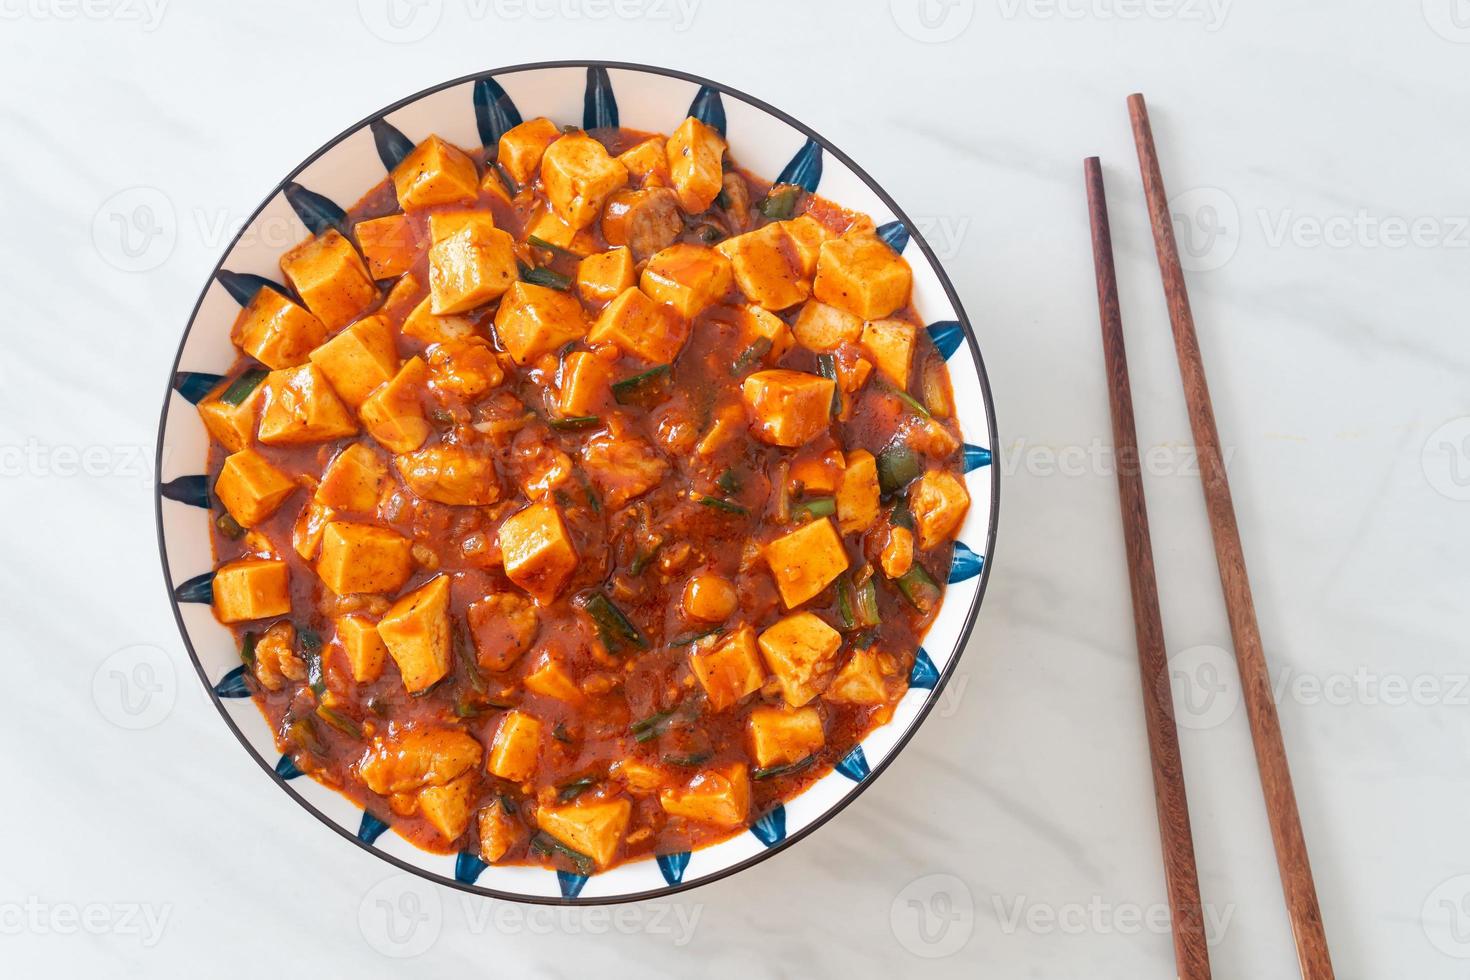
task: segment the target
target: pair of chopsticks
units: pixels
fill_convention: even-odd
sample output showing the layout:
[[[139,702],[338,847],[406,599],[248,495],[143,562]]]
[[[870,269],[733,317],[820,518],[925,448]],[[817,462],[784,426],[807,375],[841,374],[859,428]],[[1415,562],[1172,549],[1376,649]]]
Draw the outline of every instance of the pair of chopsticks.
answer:
[[[1301,976],[1307,980],[1325,980],[1334,976],[1264,656],[1229,486],[1146,105],[1140,93],[1128,97],[1129,112],[1197,455],[1221,582],[1286,905],[1295,940]],[[1094,156],[1084,161],[1106,370],[1108,376],[1116,460],[1146,717],[1178,975],[1183,980],[1210,977],[1210,967],[1158,598],[1116,284],[1110,231],[1100,161]]]

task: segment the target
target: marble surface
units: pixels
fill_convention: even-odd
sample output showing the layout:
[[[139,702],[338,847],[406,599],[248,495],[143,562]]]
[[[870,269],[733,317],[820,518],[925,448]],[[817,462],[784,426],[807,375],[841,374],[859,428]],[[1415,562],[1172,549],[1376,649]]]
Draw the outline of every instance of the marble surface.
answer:
[[[1470,16],[1451,0],[1280,4],[1257,0],[874,0],[799,4],[689,0],[343,0],[314,4],[21,0],[0,4],[3,340],[0,344],[0,468],[4,530],[0,784],[0,959],[9,975],[257,976],[282,964],[313,975],[690,976],[1167,977],[1172,967],[1109,440],[1080,166],[1094,152],[1106,163],[1142,445],[1154,448],[1147,482],[1204,896],[1217,927],[1212,951],[1218,977],[1293,977],[1293,957],[1251,753],[1122,99],[1146,91],[1193,273],[1190,284],[1329,937],[1341,977],[1470,976],[1470,839],[1464,831],[1470,729],[1463,546],[1470,523],[1466,155]],[[647,61],[705,74],[778,104],[826,134],[885,185],[939,249],[974,320],[996,392],[1003,473],[1000,540],[980,625],[940,708],[877,785],[810,840],[754,870],[663,903],[561,913],[486,902],[401,877],[306,817],[258,772],[208,704],[176,633],[156,560],[151,471],[157,412],[181,326],[229,235],[281,175],[341,127],[420,87],[493,65],[576,57]]]

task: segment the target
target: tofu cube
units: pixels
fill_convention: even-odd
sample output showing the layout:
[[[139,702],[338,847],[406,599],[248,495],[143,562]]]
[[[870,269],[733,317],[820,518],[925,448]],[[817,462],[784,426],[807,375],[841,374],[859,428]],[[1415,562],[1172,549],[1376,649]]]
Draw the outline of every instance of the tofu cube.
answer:
[[[760,634],[758,644],[767,665],[776,677],[786,701],[791,707],[801,707],[817,696],[829,683],[836,666],[837,653],[842,643],[841,634],[812,612],[802,612],[783,618]]]
[[[222,382],[217,392],[199,403],[197,407],[201,418],[210,436],[232,452],[246,448],[254,441],[257,418],[267,385],[262,381],[236,405],[220,400],[219,395],[229,386],[230,382]]]
[[[511,710],[504,715],[493,739],[487,761],[487,769],[493,775],[518,783],[525,782],[533,775],[537,767],[541,741],[542,723],[535,716],[516,710]]]
[[[833,237],[827,228],[809,214],[804,214],[781,223],[789,235],[803,277],[811,279],[816,272],[821,244]]]
[[[475,774],[466,773],[442,785],[432,785],[419,790],[418,801],[420,812],[446,842],[453,842],[465,833],[470,823],[472,798],[476,783]]]
[[[405,484],[419,497],[448,505],[467,506],[480,506],[492,504],[500,499],[500,488],[493,458],[482,453],[474,453],[462,446],[442,443],[395,457],[395,464]]]
[[[371,684],[381,676],[387,649],[378,632],[376,624],[362,614],[352,613],[337,619],[335,625],[337,638],[342,647],[354,682],[361,684]]]
[[[548,118],[539,117],[524,122],[506,131],[499,140],[495,161],[519,184],[524,185],[533,182],[539,170],[543,154],[548,146],[561,135],[559,127]]]
[[[792,609],[817,595],[850,564],[841,537],[829,518],[824,517],[807,523],[769,543],[765,549],[766,558],[785,605]]]
[[[832,400],[836,382],[819,376],[786,369],[771,369],[750,374],[742,384],[742,395],[757,437],[766,443],[791,448],[799,447],[827,431],[831,423]]]
[[[527,365],[543,354],[553,352],[571,341],[581,339],[588,331],[587,317],[579,301],[573,296],[555,289],[517,281],[512,285],[502,300],[495,316],[495,330],[501,344],[518,365]]]
[[[750,748],[758,766],[764,768],[798,762],[822,748],[825,740],[821,715],[815,707],[804,707],[794,710],[772,706],[760,706],[751,711],[748,721],[748,732]]]
[[[533,236],[551,244],[572,251],[578,238],[579,230],[568,224],[553,211],[548,203],[536,208],[528,218],[524,231],[527,239]]]
[[[363,593],[395,593],[411,577],[414,567],[410,540],[389,529],[368,524],[334,521],[324,527],[321,545],[321,554],[316,567],[319,578],[336,595]]]
[[[747,430],[746,412],[740,404],[726,404],[715,411],[709,429],[696,445],[695,452],[702,458],[712,458]]]
[[[690,656],[691,669],[706,693],[709,705],[717,712],[726,710],[757,690],[764,684],[766,672],[757,653],[755,630],[747,625],[742,625],[736,632],[725,637],[707,650],[697,645]]]
[[[359,320],[340,332],[310,353],[310,361],[320,369],[343,402],[354,409],[358,408],[375,389],[392,378],[400,367],[392,326],[385,316],[373,315]]]
[[[370,512],[376,509],[387,474],[386,465],[377,453],[366,443],[352,443],[328,463],[315,492],[314,499],[324,506],[347,511]]]
[[[568,847],[591,858],[599,868],[604,868],[612,862],[630,819],[632,807],[629,800],[620,798],[614,800],[557,807],[541,807],[536,815],[540,828]]]
[[[734,763],[701,772],[684,787],[663,789],[659,796],[661,806],[670,815],[727,828],[744,827],[748,822],[750,799],[748,767],[742,763]]]
[[[691,115],[676,129],[667,142],[666,157],[672,183],[684,211],[690,214],[698,214],[708,209],[719,194],[723,185],[723,157],[727,144],[716,130]]]
[[[801,308],[793,325],[793,330],[797,341],[810,350],[825,352],[834,350],[843,344],[857,342],[861,337],[863,326],[862,319],[844,310],[812,299]]]
[[[232,517],[243,527],[250,528],[268,519],[297,488],[295,481],[274,466],[255,450],[246,448],[226,458],[215,484],[214,493]]]
[[[437,315],[459,313],[479,307],[504,294],[517,281],[518,271],[512,236],[505,232],[478,221],[467,224],[458,231],[434,243],[429,250],[430,311]]]
[[[770,345],[768,353],[761,359],[764,363],[775,364],[794,346],[794,337],[790,326],[782,319],[764,308],[754,305],[744,305],[737,308],[736,322],[740,332],[738,346],[740,351],[748,350],[752,345],[763,340]]]
[[[849,452],[846,457],[846,465],[836,493],[837,516],[840,531],[844,534],[866,531],[878,518],[880,490],[875,458],[871,452],[860,449]]]
[[[823,699],[834,702],[873,706],[885,704],[898,698],[908,686],[896,658],[871,647],[854,651],[823,694]]]
[[[304,363],[311,351],[327,338],[326,328],[316,316],[272,288],[264,287],[259,290],[238,316],[231,333],[232,341],[244,352],[272,369],[288,368]]]
[[[508,518],[500,527],[498,537],[507,577],[543,604],[548,604],[555,600],[577,566],[578,556],[557,507],[548,500],[543,500],[525,508]]]
[[[733,279],[729,259],[713,249],[689,243],[676,243],[653,255],[645,266],[640,281],[641,290],[650,298],[673,307],[685,320],[692,320],[707,308],[723,298],[730,289]]]
[[[586,228],[597,220],[607,196],[627,184],[628,172],[622,164],[610,156],[602,143],[583,132],[565,133],[547,146],[542,156],[540,168],[543,189],[555,213],[574,229]]]
[[[476,201],[477,196],[478,176],[474,162],[462,151],[435,135],[430,135],[410,152],[391,173],[400,208],[407,211],[445,204]]]
[[[840,484],[845,464],[845,458],[841,452],[833,447],[820,452],[808,450],[798,454],[791,461],[789,477],[793,492],[799,491],[808,495],[834,494]]]
[[[633,180],[638,181],[643,187],[667,186],[670,181],[665,140],[654,135],[619,155],[616,159],[624,165]]]
[[[361,253],[366,260],[371,277],[375,280],[395,278],[408,271],[412,266],[417,253],[416,240],[411,222],[406,214],[399,213],[358,222],[353,229]]]
[[[336,519],[336,512],[313,498],[302,508],[292,529],[292,547],[303,560],[309,562],[313,561],[318,550],[326,524]]]
[[[430,245],[436,244],[466,229],[472,229],[481,235],[496,228],[493,214],[490,210],[476,209],[460,209],[436,212],[429,215],[428,222]]]
[[[627,247],[617,247],[610,250],[587,256],[579,264],[577,276],[577,289],[582,298],[588,303],[603,303],[610,302],[635,284],[634,264],[632,254]]]
[[[379,299],[379,291],[360,255],[347,239],[333,228],[322,235],[304,242],[282,256],[280,263],[283,272],[306,306],[327,329],[334,330],[353,320]]]
[[[611,366],[607,360],[592,352],[576,351],[567,355],[562,366],[559,402],[559,410],[564,417],[576,417],[596,414],[604,404],[610,391]]]
[[[328,441],[352,435],[357,432],[358,426],[320,369],[313,363],[304,366],[271,372],[266,381],[267,397],[258,432],[259,441],[269,445],[286,445]]]
[[[540,629],[539,616],[533,603],[522,595],[512,592],[493,592],[471,603],[466,610],[466,618],[476,650],[479,667],[491,671],[503,671],[512,666],[530,647]]]
[[[222,623],[242,622],[289,614],[291,610],[288,567],[283,560],[248,558],[227,563],[217,569],[212,584],[214,613]]]
[[[379,634],[398,667],[406,689],[410,694],[427,689],[448,674],[451,662],[451,626],[449,613],[450,581],[448,576],[441,574],[400,599],[392,605],[378,623]]]
[[[689,324],[671,308],[654,301],[635,286],[626,290],[602,310],[587,335],[588,342],[593,344],[612,343],[625,353],[656,364],[671,363],[689,338]]]
[[[910,489],[909,502],[915,521],[919,546],[922,550],[928,550],[953,537],[966,515],[970,499],[963,482],[948,471],[930,469]]]
[[[918,327],[914,324],[903,320],[886,318],[867,322],[863,327],[860,344],[867,356],[887,380],[899,390],[907,391]]]
[[[730,260],[735,283],[751,302],[769,310],[782,310],[806,300],[810,296],[811,284],[802,274],[796,247],[780,222],[766,225],[757,230],[727,239],[716,246],[716,250]]]
[[[405,336],[419,341],[427,345],[442,344],[471,338],[480,335],[473,318],[465,316],[449,315],[439,316],[432,313],[432,297],[425,297],[404,319],[401,332]]]
[[[649,795],[658,791],[671,781],[669,775],[658,766],[649,764],[635,757],[627,757],[614,764],[612,771],[630,793],[641,796]]]
[[[396,453],[412,452],[421,446],[431,431],[424,414],[423,403],[430,375],[427,365],[419,356],[405,362],[391,380],[377,389],[360,405],[359,414],[368,433],[385,448]]]
[[[408,272],[395,281],[384,300],[380,312],[395,321],[399,321],[427,294],[426,289],[421,280],[414,273]]]
[[[889,316],[908,303],[911,285],[911,271],[907,262],[876,236],[855,235],[827,241],[821,244],[813,291],[818,300],[846,311],[864,320],[873,320]]]
[[[548,651],[540,656],[522,681],[523,685],[528,692],[570,703],[578,703],[584,699],[583,693],[562,662]]]

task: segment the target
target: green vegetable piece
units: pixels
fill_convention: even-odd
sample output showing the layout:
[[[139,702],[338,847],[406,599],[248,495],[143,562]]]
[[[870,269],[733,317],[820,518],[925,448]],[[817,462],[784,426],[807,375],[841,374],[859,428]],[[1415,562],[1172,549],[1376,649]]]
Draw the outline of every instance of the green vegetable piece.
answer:
[[[253,667],[256,661],[256,647],[258,640],[258,635],[253,632],[246,632],[244,635],[241,650],[241,660],[245,664]]]
[[[876,460],[880,489],[884,495],[892,495],[905,487],[922,474],[922,464],[917,454],[906,445],[896,441],[878,453]]]
[[[696,500],[701,505],[730,514],[749,515],[749,510],[743,506],[721,498],[708,496],[701,496]]]
[[[321,705],[316,708],[315,713],[334,728],[351,738],[362,741],[363,735],[362,729],[354,720],[342,713],[325,705]]]
[[[794,215],[797,201],[802,190],[798,185],[788,185],[774,186],[758,206],[763,216],[774,221],[790,219]]]
[[[695,767],[709,760],[712,756],[712,752],[699,752],[686,755],[674,754],[665,754],[660,758],[664,764],[683,767]]]
[[[553,429],[559,431],[578,431],[595,427],[601,424],[600,416],[589,415],[585,416],[553,417],[547,420],[547,424]]]
[[[228,386],[221,394],[218,400],[232,406],[239,406],[252,394],[269,373],[264,369],[250,369],[245,372]]]
[[[232,540],[238,540],[246,533],[246,529],[235,520],[236,519],[226,511],[220,513],[215,520],[215,526],[225,538]]]
[[[597,784],[599,780],[594,777],[583,777],[560,788],[557,797],[558,802],[564,804],[572,801],[588,789]]]
[[[817,355],[816,361],[819,375],[834,382],[833,394],[830,409],[831,416],[835,418],[840,415],[842,403],[841,389],[836,383],[838,379],[835,360],[835,356],[831,353],[822,353]]]
[[[671,379],[671,366],[666,364],[657,366],[614,383],[610,386],[615,400],[620,405],[635,405],[647,407],[660,401],[667,397]]]
[[[795,762],[787,764],[763,768],[758,768],[751,771],[750,778],[758,780],[763,780],[792,774],[808,768],[816,759],[817,755],[813,754]]]
[[[812,520],[822,517],[831,516],[837,512],[835,498],[828,496],[807,499],[796,503],[791,506],[791,513],[793,518],[801,518]]]
[[[522,266],[520,278],[525,282],[562,291],[567,291],[571,288],[573,281],[570,277],[545,267],[526,267]]]
[[[924,613],[930,611],[937,602],[941,594],[940,588],[923,566],[915,562],[904,575],[895,580],[895,584],[904,597],[917,609]]]
[[[618,653],[628,646],[645,650],[648,646],[647,639],[617,606],[602,592],[594,592],[580,600],[580,604],[592,619],[604,644],[610,652]]]
[[[737,357],[732,366],[731,375],[737,377],[744,373],[762,360],[772,350],[772,341],[766,337],[759,337]]]
[[[591,857],[569,847],[550,835],[543,831],[538,831],[529,844],[531,848],[549,857],[556,855],[560,855],[568,860],[579,874],[590,875],[595,869],[595,863]]]

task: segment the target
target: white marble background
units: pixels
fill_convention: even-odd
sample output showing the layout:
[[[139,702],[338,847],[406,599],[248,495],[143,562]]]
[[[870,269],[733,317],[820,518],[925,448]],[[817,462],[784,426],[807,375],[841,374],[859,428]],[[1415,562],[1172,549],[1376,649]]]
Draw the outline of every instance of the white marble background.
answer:
[[[1303,813],[1329,936],[1341,977],[1470,977],[1470,879],[1465,544],[1470,527],[1469,238],[1470,7],[1462,0],[1214,0],[857,0],[823,3],[626,0],[390,0],[301,4],[114,0],[0,0],[0,500],[0,659],[0,969],[8,976],[337,976],[680,977],[934,976],[1140,978],[1173,974],[1114,483],[1101,452],[1109,440],[1080,165],[1093,152],[1106,163],[1142,444],[1157,447],[1148,487],[1205,899],[1222,927],[1212,948],[1218,977],[1290,978],[1294,961],[1245,725],[1229,669],[1227,632],[1126,119],[1124,95],[1146,91],[1191,259],[1193,297]],[[750,872],[663,903],[608,911],[531,912],[405,881],[304,815],[258,772],[206,702],[176,633],[157,566],[150,471],[158,409],[178,337],[199,289],[233,231],[284,172],[348,123],[436,81],[497,65],[575,56],[641,61],[703,73],[783,106],[850,152],[915,216],[945,259],[980,336],[996,392],[1004,473],[1000,540],[979,628],[941,707],[878,784],[812,839]]]

